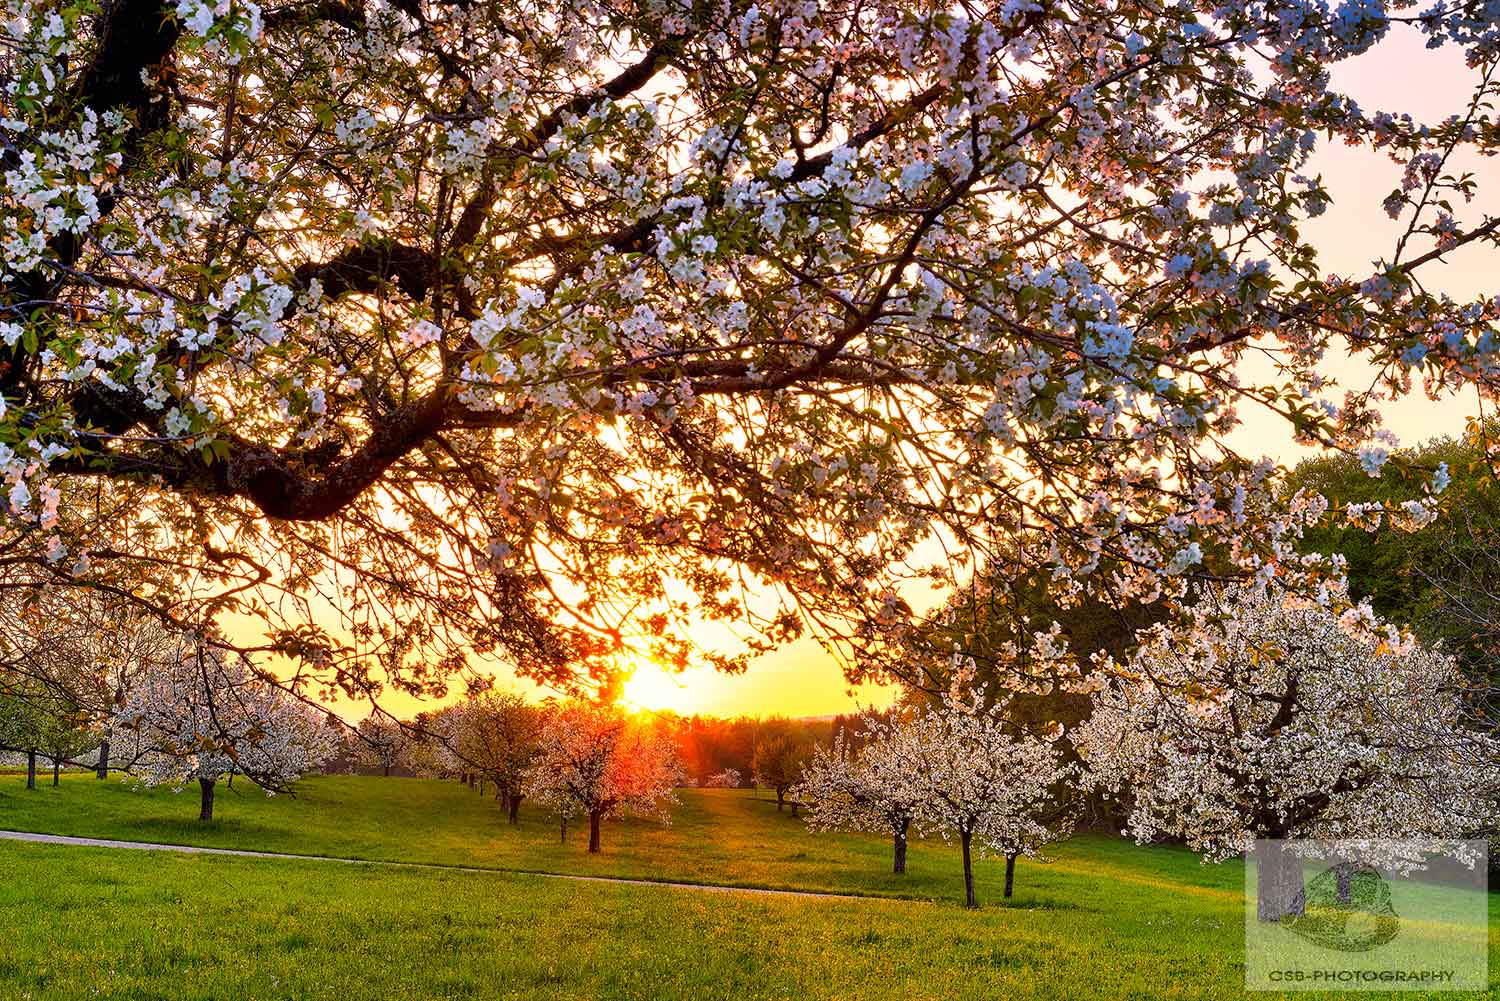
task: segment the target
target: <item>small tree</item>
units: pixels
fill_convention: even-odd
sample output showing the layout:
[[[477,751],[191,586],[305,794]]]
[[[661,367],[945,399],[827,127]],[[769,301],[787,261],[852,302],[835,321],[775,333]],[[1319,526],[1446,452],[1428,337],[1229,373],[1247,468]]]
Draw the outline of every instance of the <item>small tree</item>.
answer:
[[[773,789],[776,795],[778,812],[783,809],[787,794],[801,779],[804,766],[811,760],[812,744],[787,728],[781,728],[761,737],[756,743],[753,758],[753,775],[756,783]],[[794,800],[793,815],[797,815],[797,804]]]
[[[390,776],[392,769],[398,766],[405,758],[410,740],[401,721],[377,710],[360,721],[351,737],[350,745],[357,765],[362,768],[379,769],[384,777]]]
[[[1264,591],[1234,589],[1205,597],[1195,608],[1197,627],[1186,644],[1158,630],[1094,697],[1093,714],[1075,737],[1097,783],[1129,795],[1129,829],[1142,843],[1164,835],[1183,839],[1206,859],[1217,861],[1249,851],[1258,839],[1321,838],[1400,839],[1467,837],[1492,826],[1500,787],[1500,741],[1462,728],[1461,680],[1452,659],[1412,645],[1378,623],[1366,607],[1339,618],[1320,608],[1282,600]],[[1271,922],[1301,910],[1302,862],[1288,851],[1258,851],[1258,919]]]
[[[454,749],[455,755],[496,785],[496,795],[506,807],[509,823],[518,823],[519,807],[525,796],[525,780],[528,771],[541,753],[541,737],[544,715],[541,707],[530,704],[519,694],[484,692],[466,701],[458,720]]]
[[[964,690],[969,676],[961,672],[939,703],[918,708],[909,718],[890,725],[898,733],[890,738],[886,754],[892,780],[906,785],[917,801],[916,820],[920,830],[958,839],[962,852],[967,907],[978,906],[973,877],[973,857],[990,851],[1007,858],[1006,896],[1010,896],[1016,857],[1039,857],[1040,848],[1070,832],[1070,818],[1056,797],[1073,770],[1050,742],[1015,730],[1005,716],[1003,703],[986,708],[982,686]]]
[[[742,780],[741,772],[733,768],[727,768],[708,777],[704,782],[704,788],[738,788]]]
[[[242,659],[224,657],[200,643],[182,648],[180,656],[143,676],[117,715],[116,733],[132,732],[136,741],[134,770],[149,784],[172,783],[180,786],[195,778],[200,785],[200,821],[212,821],[216,781],[235,772],[249,776],[270,794],[284,789],[290,782],[336,753],[339,738],[325,714],[314,710],[258,677]]]
[[[601,820],[622,814],[651,815],[669,823],[668,805],[675,802],[674,788],[680,776],[669,744],[659,732],[628,718],[616,708],[581,702],[570,702],[553,714],[541,731],[541,754],[527,773],[525,785],[528,795],[551,807],[562,819],[564,839],[568,817],[578,813],[590,818],[589,852],[601,851]]]
[[[908,755],[896,753],[892,743],[907,738],[913,731],[864,717],[871,736],[857,754],[848,747],[844,734],[839,733],[832,748],[816,748],[797,789],[798,799],[809,806],[808,825],[816,830],[854,830],[884,833],[893,838],[893,874],[905,874],[908,838],[921,796],[901,767]]]

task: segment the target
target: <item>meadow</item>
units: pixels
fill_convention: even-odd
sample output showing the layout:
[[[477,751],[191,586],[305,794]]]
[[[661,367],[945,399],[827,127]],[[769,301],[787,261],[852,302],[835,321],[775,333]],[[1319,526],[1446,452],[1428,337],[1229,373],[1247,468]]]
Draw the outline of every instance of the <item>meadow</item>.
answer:
[[[889,874],[889,845],[874,837],[813,834],[761,792],[684,789],[670,827],[639,819],[607,823],[602,853],[590,857],[580,830],[560,845],[555,822],[533,809],[512,829],[493,800],[450,781],[315,776],[298,783],[296,796],[267,797],[252,787],[221,790],[219,821],[198,824],[195,796],[72,775],[59,787],[26,791],[15,776],[0,776],[0,829],[493,869],[489,872],[166,854],[0,842],[0,999],[641,998],[1242,998],[1242,869],[1235,863],[1205,867],[1189,852],[1089,834],[1055,847],[1049,865],[1022,862],[1014,898],[1000,899],[1001,864],[979,865],[980,911],[964,910],[957,853],[937,841],[913,844],[905,878]],[[895,899],[778,896],[553,879],[542,872],[825,892]],[[1500,897],[1490,895],[1491,987],[1500,968]]]

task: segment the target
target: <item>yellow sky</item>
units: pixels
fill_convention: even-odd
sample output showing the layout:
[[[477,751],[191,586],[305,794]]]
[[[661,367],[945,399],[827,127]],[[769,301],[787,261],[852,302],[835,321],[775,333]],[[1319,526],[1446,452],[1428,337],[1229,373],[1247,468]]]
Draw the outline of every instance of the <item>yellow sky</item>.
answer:
[[[757,659],[744,675],[726,676],[700,666],[676,675],[643,661],[625,688],[625,700],[647,709],[718,715],[822,715],[850,711],[858,706],[885,705],[894,697],[894,689],[868,685],[852,691],[834,660],[813,639],[802,639]],[[1399,183],[1400,168],[1380,156],[1340,146],[1320,150],[1313,170],[1322,172],[1335,201],[1325,216],[1311,224],[1311,235],[1324,248],[1326,269],[1349,277],[1368,275],[1372,258],[1390,253],[1398,227],[1381,211],[1380,200]],[[1409,112],[1420,120],[1435,121],[1462,110],[1471,78],[1457,49],[1427,51],[1414,30],[1400,30],[1370,53],[1337,68],[1334,85],[1350,92],[1364,109]],[[1440,434],[1456,434],[1477,407],[1473,394],[1433,403],[1419,392],[1386,408],[1387,425],[1407,445]],[[1470,247],[1451,258],[1436,286],[1459,296],[1496,293],[1494,252]],[[1292,444],[1284,424],[1266,415],[1245,412],[1245,425],[1234,435],[1233,444],[1243,452],[1268,455],[1290,464],[1306,453]],[[1500,188],[1500,169],[1492,162],[1474,161],[1462,165],[1480,175],[1481,202],[1464,210],[1459,221],[1472,224],[1484,212],[1500,212],[1494,188]],[[1343,384],[1353,386],[1369,375],[1364,367],[1347,359],[1331,359],[1330,368]],[[397,698],[387,708],[403,714],[419,707]],[[533,686],[502,677],[501,681],[529,693],[542,694]],[[918,594],[906,597],[920,608],[926,605]]]

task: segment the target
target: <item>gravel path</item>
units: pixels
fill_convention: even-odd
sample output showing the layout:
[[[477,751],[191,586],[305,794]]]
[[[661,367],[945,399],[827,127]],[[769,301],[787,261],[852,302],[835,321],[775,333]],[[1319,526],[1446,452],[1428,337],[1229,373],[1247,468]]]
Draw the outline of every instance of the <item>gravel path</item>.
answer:
[[[140,850],[271,859],[281,859],[509,875],[520,875],[576,881],[685,889],[714,892],[840,900],[865,900],[882,898],[824,892],[755,888],[607,876],[568,874],[521,869],[475,867],[430,863],[404,862],[270,852],[68,836],[0,830],[0,839],[50,845]]]

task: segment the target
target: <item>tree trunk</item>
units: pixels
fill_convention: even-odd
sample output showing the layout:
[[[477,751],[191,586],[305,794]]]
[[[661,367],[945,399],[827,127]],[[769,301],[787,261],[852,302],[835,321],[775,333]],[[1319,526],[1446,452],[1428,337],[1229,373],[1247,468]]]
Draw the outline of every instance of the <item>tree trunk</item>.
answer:
[[[510,824],[514,825],[518,823],[518,814],[522,796],[512,792],[509,796],[508,809],[508,819]]]
[[[1342,905],[1347,905],[1351,903],[1352,891],[1353,864],[1344,861],[1334,867],[1336,882],[1338,902]]]
[[[1007,899],[1011,898],[1013,889],[1015,867],[1017,859],[1017,855],[1013,854],[1006,854],[1006,860],[1005,879],[1004,884],[1003,897]]]
[[[60,770],[61,758],[53,758],[53,770],[52,783],[53,787],[58,787],[60,783]]]
[[[103,780],[107,778],[109,764],[110,746],[109,741],[103,741],[100,746],[96,775],[96,779]]]
[[[560,843],[565,844],[567,837],[568,818],[564,815],[561,819],[560,832]]]
[[[777,804],[778,812],[782,812],[784,801],[784,796],[785,788],[778,786],[776,789]]]
[[[906,870],[907,838],[907,833],[909,825],[909,820],[903,820],[894,834],[893,867],[893,874],[904,874]]]
[[[201,793],[200,821],[207,822],[213,819],[214,794],[215,790],[215,780],[200,777],[199,781]]]
[[[391,772],[391,764],[383,764],[383,777],[389,777]]]
[[[476,788],[477,778],[473,773],[468,776],[468,787],[472,790]]]
[[[1257,877],[1257,918],[1260,922],[1273,923],[1290,916],[1303,914],[1305,904],[1302,861],[1278,842],[1257,842],[1254,852]]]
[[[799,815],[799,810],[800,802],[794,800],[791,804],[791,814],[793,818],[797,818]]]
[[[27,790],[34,790],[36,787],[36,759],[37,755],[35,750],[28,750],[27,755]]]
[[[591,853],[598,853],[601,849],[600,829],[602,814],[598,811],[590,812],[590,830],[588,851]]]
[[[974,908],[978,906],[974,885],[972,864],[971,849],[972,832],[964,831],[961,835],[962,855],[967,907]]]

